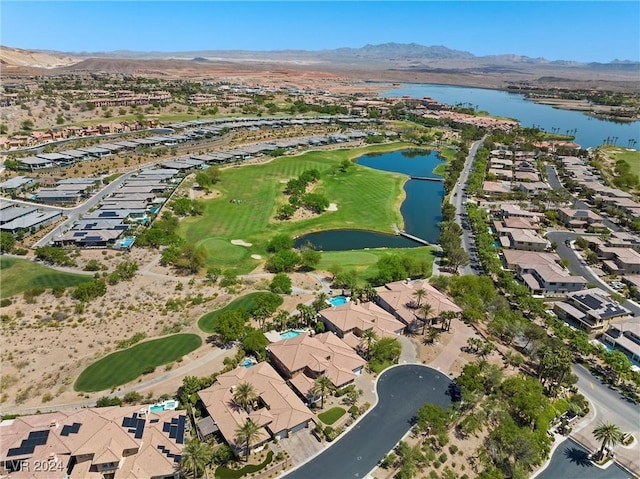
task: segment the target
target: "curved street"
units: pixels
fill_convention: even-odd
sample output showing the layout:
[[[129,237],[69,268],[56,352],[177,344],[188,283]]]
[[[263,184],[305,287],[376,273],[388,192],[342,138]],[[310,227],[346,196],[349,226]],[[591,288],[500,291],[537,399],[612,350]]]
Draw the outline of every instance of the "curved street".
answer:
[[[447,392],[448,385],[451,381],[447,376],[426,366],[418,364],[408,364],[390,368],[380,375],[376,384],[378,403],[358,421],[339,439],[326,449],[306,463],[284,475],[288,479],[332,479],[354,477],[365,477],[392,448],[402,439],[412,426],[416,411],[426,403],[447,407],[451,402]]]

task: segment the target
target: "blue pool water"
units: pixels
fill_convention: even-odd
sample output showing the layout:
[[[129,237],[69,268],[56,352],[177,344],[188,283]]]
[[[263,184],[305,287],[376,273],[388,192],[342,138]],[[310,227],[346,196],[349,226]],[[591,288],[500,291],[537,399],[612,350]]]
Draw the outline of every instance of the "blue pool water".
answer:
[[[301,334],[301,332],[300,331],[290,330],[280,334],[280,337],[283,339],[289,339],[297,336]]]
[[[160,206],[153,206],[155,207],[150,207],[149,210],[151,213],[156,214],[157,212],[160,208]]]
[[[339,306],[347,303],[347,298],[343,296],[337,296],[331,298],[327,300],[332,306]]]
[[[134,240],[135,242],[135,237],[126,237],[121,240],[122,247],[123,247],[127,248],[134,244]]]
[[[175,410],[178,406],[178,402],[174,400],[167,400],[162,403],[158,404],[151,405],[149,408],[149,412],[159,412],[171,410]]]
[[[241,364],[243,367],[248,368],[254,365],[253,361],[249,360],[251,359],[245,358]]]

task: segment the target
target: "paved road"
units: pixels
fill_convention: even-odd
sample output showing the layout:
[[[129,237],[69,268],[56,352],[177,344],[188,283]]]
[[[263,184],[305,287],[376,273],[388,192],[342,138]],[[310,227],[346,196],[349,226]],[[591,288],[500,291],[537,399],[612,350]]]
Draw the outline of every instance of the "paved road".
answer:
[[[466,186],[478,148],[481,146],[486,138],[486,136],[481,139],[473,143],[471,146],[462,171],[453,189],[450,201],[454,206],[456,211],[454,220],[458,225],[462,226],[465,213],[465,205],[467,196],[463,189]],[[475,244],[474,240],[469,229],[463,229],[463,234],[461,240],[461,244],[464,250],[470,256],[470,264],[459,269],[462,275],[476,274],[476,270],[471,267],[475,265],[479,267],[479,263],[473,251]]]
[[[640,416],[637,405],[633,404],[616,391],[595,377],[584,367],[580,365],[573,365],[573,371],[578,377],[577,387],[584,396],[589,399],[591,410],[588,416],[576,425],[571,436],[589,448],[588,450],[570,438],[560,443],[553,453],[547,466],[540,473],[533,476],[537,479],[619,479],[632,477],[623,468],[616,464],[604,470],[594,466],[587,458],[588,454],[598,449],[599,444],[592,436],[593,429],[602,421],[612,422],[618,425],[623,432],[632,432],[637,438],[640,433]],[[640,470],[640,452],[637,446],[633,448],[624,448],[618,445],[614,450],[617,459],[630,469],[636,471]]]
[[[583,276],[588,281],[590,285],[600,288],[609,293],[618,293],[598,277],[593,271],[583,260],[572,247],[566,245],[565,241],[572,241],[579,237],[588,235],[567,231],[549,231],[546,235],[548,240],[557,244],[557,253],[561,258],[565,258],[569,260],[569,269],[575,275]],[[628,300],[621,304],[636,316],[640,316],[640,305],[634,302]]]
[[[622,431],[632,433],[636,438],[640,437],[640,409],[638,405],[632,402],[620,393],[593,376],[587,369],[580,365],[575,365],[573,371],[579,378],[577,386],[581,393],[588,398],[595,411],[591,412],[592,420],[577,427],[572,435],[582,443],[590,447],[597,448],[599,443],[592,437],[592,430],[601,422],[611,422],[618,425]],[[621,463],[633,470],[640,473],[640,450],[638,445],[631,449],[618,446],[613,450]]]
[[[313,459],[285,475],[289,479],[328,479],[365,477],[377,464],[404,436],[412,426],[412,420],[418,408],[427,402],[445,407],[450,404],[450,399],[446,392],[450,381],[444,374],[422,365],[412,364],[398,366],[388,370],[381,375],[377,383],[378,402],[376,406],[356,423],[351,430]]]
[[[604,469],[597,468],[588,458],[589,452],[577,443],[569,438],[561,443],[555,451],[548,466],[539,474],[534,477],[537,479],[627,479],[631,478],[630,474],[616,464]]]

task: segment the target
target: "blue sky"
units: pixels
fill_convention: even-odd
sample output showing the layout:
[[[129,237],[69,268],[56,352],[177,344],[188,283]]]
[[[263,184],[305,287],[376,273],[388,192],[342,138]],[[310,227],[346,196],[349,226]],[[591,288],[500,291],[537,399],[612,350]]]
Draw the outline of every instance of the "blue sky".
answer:
[[[401,1],[316,2],[296,1],[274,2],[159,1],[71,2],[46,1],[42,2],[1,0],[0,9],[0,43],[10,47],[78,52],[125,50],[150,51],[178,51],[216,49],[270,50],[285,49],[317,50],[391,42],[441,45],[479,55],[511,53],[554,60],[598,61],[606,62],[616,59],[640,61],[640,1],[558,1],[552,2],[530,1]]]

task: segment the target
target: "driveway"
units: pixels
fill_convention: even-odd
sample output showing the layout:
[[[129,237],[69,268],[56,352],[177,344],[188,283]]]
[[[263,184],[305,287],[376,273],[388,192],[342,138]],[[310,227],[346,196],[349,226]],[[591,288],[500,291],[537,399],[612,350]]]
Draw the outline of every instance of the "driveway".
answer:
[[[289,479],[328,479],[365,477],[390,450],[404,437],[411,427],[416,411],[427,402],[445,407],[451,403],[446,390],[450,381],[445,375],[426,366],[415,364],[395,366],[381,374],[377,382],[378,403],[347,432],[327,449],[304,464],[284,475]]]

